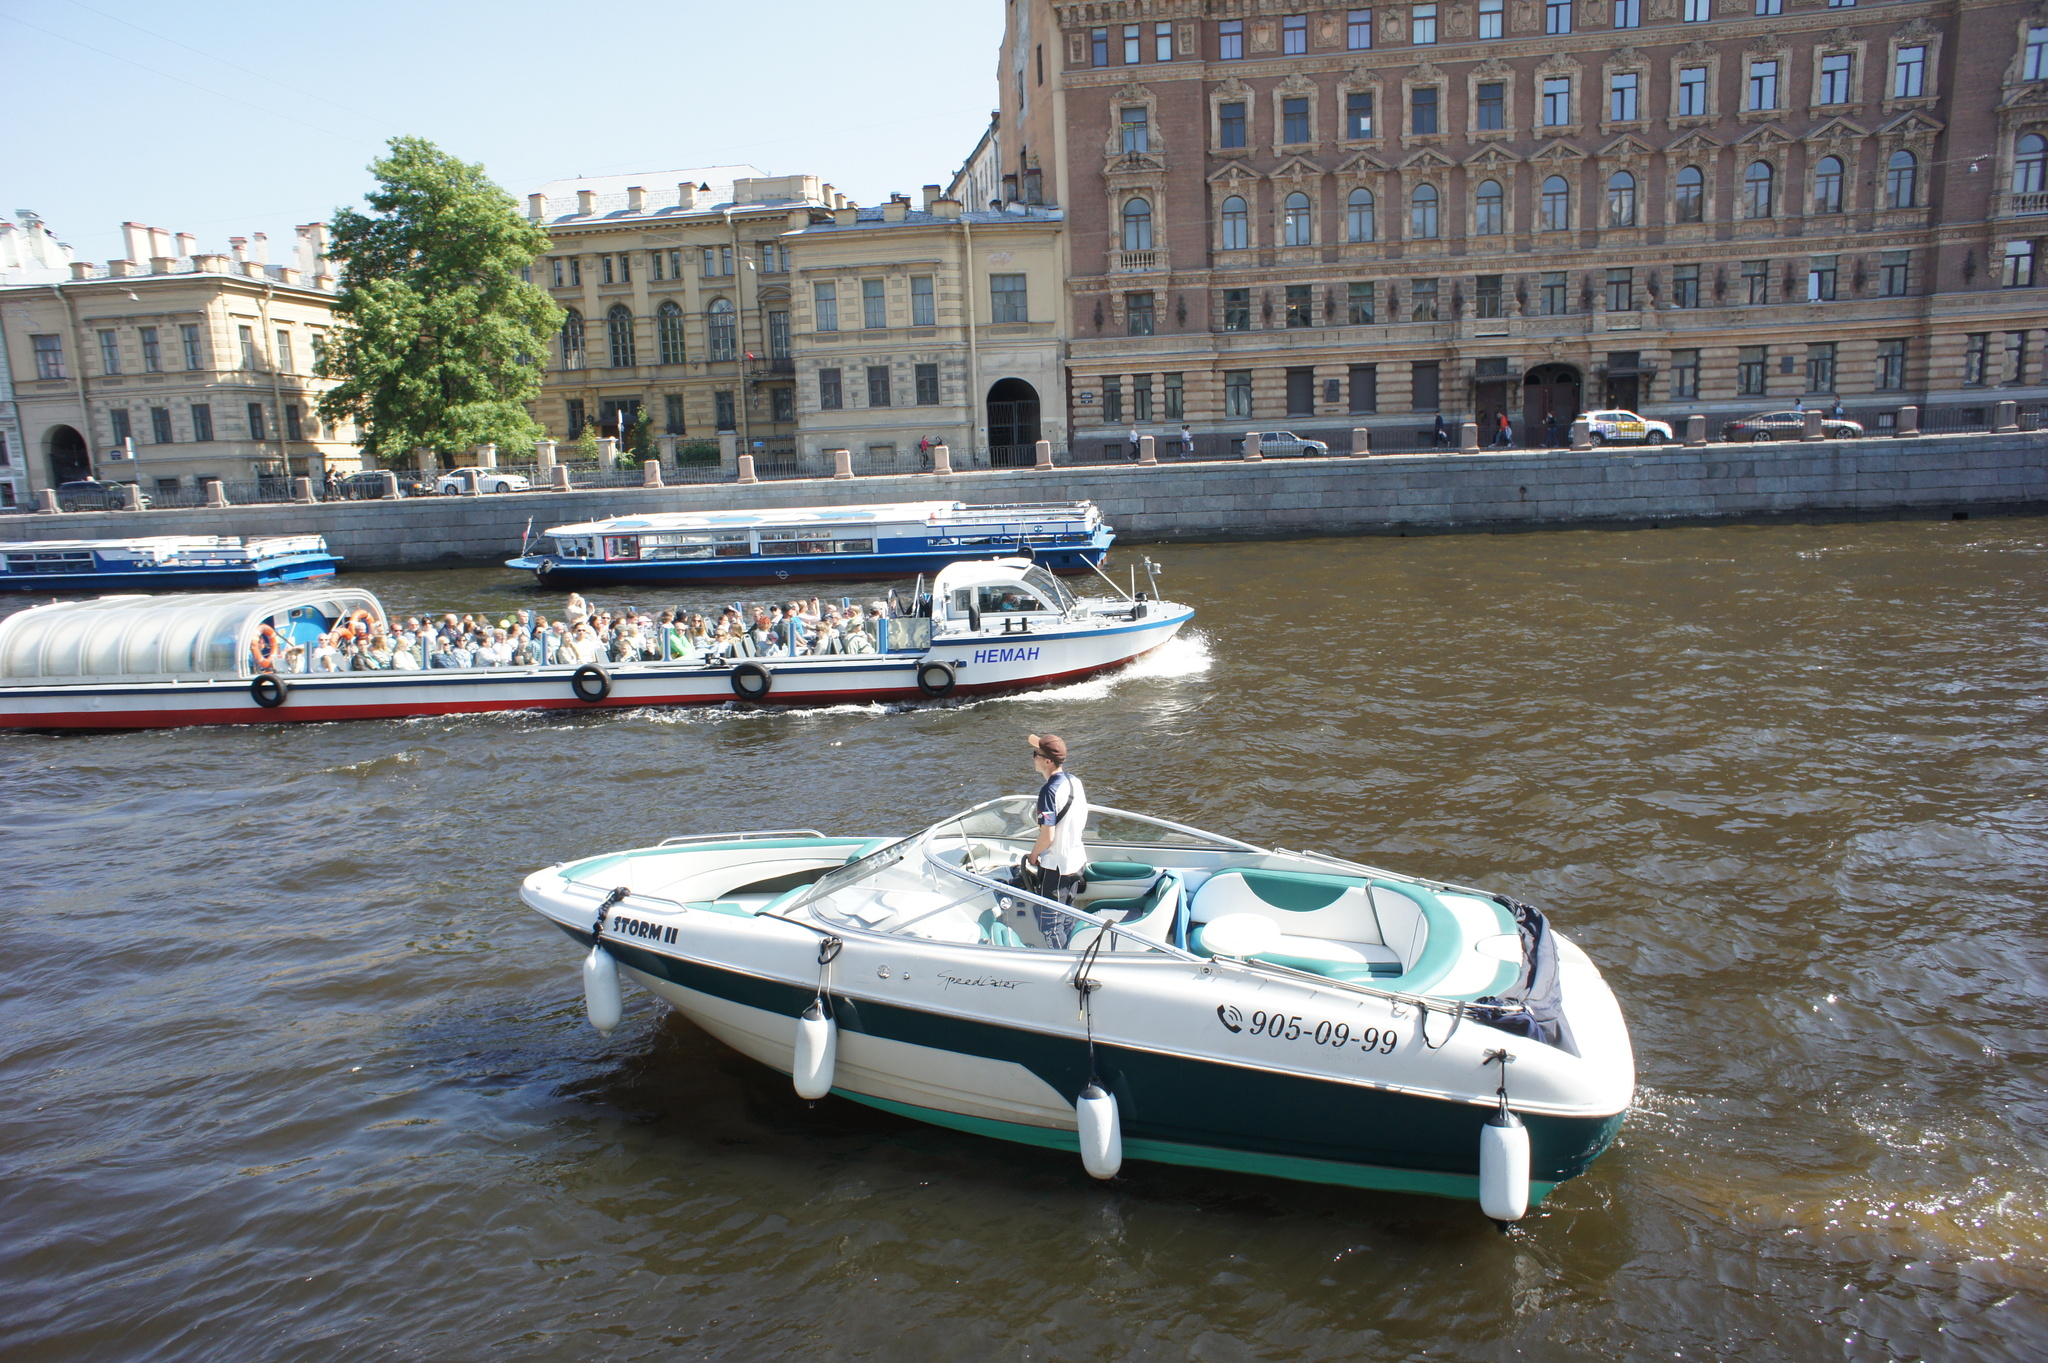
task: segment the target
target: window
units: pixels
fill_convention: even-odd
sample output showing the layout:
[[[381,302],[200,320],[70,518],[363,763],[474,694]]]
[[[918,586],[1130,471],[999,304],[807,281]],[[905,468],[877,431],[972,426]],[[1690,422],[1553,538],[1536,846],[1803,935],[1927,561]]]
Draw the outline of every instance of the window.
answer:
[[[1546,0],[1545,11],[1545,33],[1550,34],[1567,34],[1572,32],[1572,0]]]
[[[1291,146],[1310,142],[1309,111],[1309,101],[1305,98],[1287,98],[1282,100],[1282,141]]]
[[[1437,41],[1437,22],[1438,6],[1433,3],[1413,5],[1411,11],[1411,39],[1415,45],[1434,45]]]
[[[291,334],[287,329],[278,329],[275,333],[276,349],[275,356],[280,373],[289,374],[295,372]]]
[[[1243,20],[1238,20],[1222,21],[1218,26],[1219,42],[1219,60],[1237,60],[1243,58]]]
[[[1915,206],[1917,194],[1917,161],[1911,152],[1902,150],[1892,153],[1887,162],[1886,185],[1887,208],[1907,209]]]
[[[1411,199],[1410,237],[1417,239],[1433,239],[1439,236],[1438,208],[1439,204],[1438,191],[1430,184],[1416,186]]]
[[[1681,68],[1678,74],[1677,95],[1677,117],[1704,116],[1707,112],[1707,68],[1702,67]]]
[[[1246,146],[1246,129],[1245,104],[1241,102],[1222,103],[1218,108],[1219,128],[1219,146],[1223,148],[1242,148]]]
[[[681,435],[686,433],[685,403],[682,394],[667,394],[664,399],[665,411],[665,434]],[[654,254],[659,258],[659,253]]]
[[[1370,49],[1372,45],[1372,9],[1352,9],[1348,12],[1347,33],[1347,47],[1352,50],[1361,50]],[[2048,29],[2041,32],[2048,33]]]
[[[266,438],[265,431],[264,409],[260,403],[251,403],[246,405],[246,419],[249,437],[254,440],[262,440]]]
[[[1700,266],[1696,264],[1674,266],[1672,277],[1672,300],[1674,306],[1683,309],[1695,309],[1701,307]]]
[[[1478,130],[1502,130],[1505,126],[1505,83],[1483,83],[1476,86],[1475,122]]]
[[[1571,122],[1571,79],[1567,78],[1547,78],[1543,81],[1542,94],[1542,121],[1545,126],[1564,126]]]
[[[1609,119],[1616,122],[1636,121],[1638,117],[1638,88],[1639,76],[1635,73],[1615,73],[1610,80]]]
[[[1851,56],[1847,54],[1823,55],[1820,70],[1820,79],[1816,103],[1823,105],[1836,105],[1850,103]]]
[[[991,303],[991,321],[997,323],[1023,323],[1028,321],[1026,275],[1019,273],[990,275]]]
[[[1756,346],[1739,348],[1737,371],[1739,395],[1748,396],[1765,395],[1766,389],[1767,347]]]
[[[1674,349],[1671,353],[1671,395],[1675,398],[1696,398],[1699,394],[1699,373],[1700,351],[1696,349]]]
[[[1906,349],[1906,341],[1902,339],[1879,340],[1876,361],[1875,387],[1883,392],[1904,389]]]
[[[1745,206],[1746,216],[1752,219],[1769,218],[1773,213],[1774,168],[1767,162],[1755,162],[1745,171],[1744,184]]]
[[[610,367],[618,368],[634,366],[636,362],[632,313],[625,305],[615,305],[608,311],[606,320],[610,362]]]
[[[1125,203],[1122,213],[1122,247],[1126,252],[1152,249],[1152,216],[1149,202],[1142,198],[1132,198]]]
[[[564,288],[564,263],[561,257],[551,259],[550,263],[552,267],[552,288]]]
[[[872,408],[887,407],[891,405],[890,370],[887,365],[871,365],[866,367],[868,406]]]
[[[1705,22],[1711,18],[1711,0],[1683,0],[1683,9],[1682,18],[1683,22]]]
[[[180,328],[184,365],[187,370],[197,370],[201,368],[200,329],[197,324],[183,324]]]
[[[940,401],[938,365],[934,363],[916,364],[914,372],[916,405],[937,405]]]
[[[1155,54],[1155,62],[1170,62],[1173,58],[1173,24],[1162,21],[1154,24]]]
[[[1605,295],[1606,305],[1608,312],[1625,312],[1633,310],[1633,269],[1625,267],[1607,269]]]
[[[285,406],[284,411],[287,439],[296,441],[303,440],[302,416],[301,409],[296,403]],[[168,414],[166,411],[162,428],[167,438],[169,429]]]
[[[1120,422],[1123,415],[1121,381],[1119,377],[1105,376],[1103,380],[1102,408],[1101,419],[1106,423]]]
[[[259,363],[253,329],[247,326],[239,326],[238,332],[242,361],[242,368],[246,371],[256,371],[259,367]]]
[[[1412,111],[1411,130],[1415,135],[1435,134],[1439,130],[1438,111],[1438,89],[1431,87],[1411,91],[1411,107]]]
[[[109,375],[118,375],[122,373],[117,332],[113,330],[102,330],[97,333],[103,373]]]
[[[2004,256],[2004,287],[2030,287],[2034,282],[2036,243],[2031,240],[2006,242]]]
[[[1433,278],[1421,279],[1411,279],[1411,320],[1418,322],[1434,322],[1440,320],[1439,307],[1439,281]]]
[[[1178,373],[1164,374],[1163,406],[1163,419],[1170,421],[1183,419],[1185,414],[1183,374]]]
[[[1154,420],[1154,406],[1153,377],[1149,374],[1132,376],[1132,421],[1140,423],[1148,423]]]
[[[1502,317],[1502,275],[1485,275],[1475,278],[1475,312],[1477,317],[1484,319],[1496,319]]]
[[[2025,194],[2040,193],[2044,187],[2044,180],[2048,180],[2048,138],[2030,133],[2021,137],[2016,143],[2012,192]]]
[[[1568,231],[1570,224],[1569,186],[1562,176],[1550,176],[1543,182],[1541,194],[1541,230]]]
[[[1607,190],[1608,222],[1611,227],[1633,227],[1636,222],[1636,205],[1637,191],[1635,178],[1628,171],[1618,171],[1609,179]]]
[[[1828,7],[1833,8],[1840,8],[1855,7],[1857,0],[1827,0]]]
[[[1232,195],[1223,201],[1220,214],[1220,248],[1227,250],[1245,249],[1248,245],[1248,212],[1246,202],[1242,197]]]
[[[1308,196],[1300,192],[1289,193],[1284,203],[1283,222],[1283,244],[1289,246],[1306,246],[1312,244],[1313,234],[1312,213]]]
[[[1773,16],[1783,14],[1783,0],[1755,0],[1754,13],[1759,16]]]
[[[1352,365],[1348,367],[1349,399],[1348,408],[1351,413],[1372,413],[1377,411],[1377,365]]]
[[[1440,410],[1440,361],[1422,361],[1412,364],[1412,409],[1423,413]]]
[[[884,281],[880,279],[863,279],[861,283],[863,328],[867,330],[882,330],[887,328],[887,313]]]
[[[913,276],[910,281],[911,313],[911,325],[915,327],[930,327],[935,325],[935,299],[933,278],[929,276]]]
[[[1223,290],[1223,330],[1228,331],[1250,331],[1250,291],[1247,287]]]
[[[731,276],[734,272],[733,252],[731,246],[704,247],[702,255],[702,273],[705,278]]]
[[[584,323],[579,311],[572,308],[567,310],[561,333],[562,363],[564,368],[579,368],[583,365],[584,343]]]
[[[673,280],[679,280],[683,277],[685,253],[681,248],[668,251],[668,277]]]
[[[833,332],[839,330],[836,302],[836,283],[815,283],[813,287],[816,331]]]
[[[663,365],[678,365],[686,363],[683,319],[680,307],[673,301],[664,301],[657,310],[657,334],[659,363]]]
[[[1926,50],[1924,46],[1900,47],[1895,54],[1892,94],[1894,98],[1911,98],[1921,96],[1924,92],[1925,58]]]
[[[1151,292],[1133,292],[1125,295],[1127,334],[1133,336],[1152,336],[1155,330],[1155,295]]]
[[[570,274],[569,283],[571,287],[581,287],[580,257],[570,257],[568,261]]]
[[[1371,282],[1351,282],[1348,287],[1348,322],[1353,325],[1366,325],[1375,322],[1375,285]]]
[[[1148,112],[1145,107],[1125,107],[1121,111],[1121,149],[1127,153],[1140,153],[1148,151]]]
[[[1369,92],[1348,92],[1346,96],[1346,109],[1345,136],[1348,140],[1370,138],[1373,134],[1373,95]]]
[[[2002,382],[2008,385],[2020,385],[2026,382],[2027,352],[2027,333],[2023,331],[2005,333],[2005,350],[2006,360]]]
[[[1359,188],[1351,192],[1347,207],[1347,240],[1354,242],[1367,242],[1375,240],[1374,197],[1370,190]]]
[[[1966,335],[1962,384],[1966,386],[1984,386],[1986,382],[1986,365],[1988,346],[1988,333],[1975,333]]]
[[[735,394],[730,390],[723,389],[714,391],[714,421],[716,430],[723,432],[735,430],[737,426]]]
[[[1542,315],[1564,315],[1568,310],[1568,287],[1566,271],[1551,271],[1541,273],[1539,284],[1539,300]]]
[[[819,398],[821,410],[841,410],[843,406],[842,373],[839,368],[820,368],[818,372]]]
[[[1136,24],[1124,25],[1122,33],[1123,43],[1122,62],[1126,65],[1133,65],[1141,63],[1141,26]]]
[[[1774,61],[1759,61],[1750,63],[1748,86],[1748,108],[1752,110],[1765,110],[1778,108],[1778,63]]]
[[[1807,286],[1807,302],[1837,301],[1838,256],[1815,256],[1810,259]]]
[[[1225,402],[1225,415],[1231,417],[1250,418],[1253,414],[1252,389],[1252,376],[1249,370],[1234,370],[1224,372]]]
[[[1620,29],[1640,27],[1641,21],[1641,0],[1613,0],[1613,28]]]
[[[708,359],[713,362],[733,361],[736,357],[736,316],[733,303],[729,299],[720,298],[712,301],[708,309]]]
[[[162,372],[161,353],[158,329],[154,327],[143,327],[138,330],[144,371],[151,373]]]
[[[651,282],[661,282],[664,278],[664,268],[663,253],[659,251],[651,251],[649,255],[649,278]],[[560,282],[559,277],[556,281],[558,287]]]
[[[1749,305],[1768,305],[1769,266],[1767,261],[1753,260],[1741,262],[1741,277],[1744,283],[1744,295]]]
[[[615,283],[613,261],[611,254],[603,254],[598,257],[601,269],[601,283],[609,285]]]
[[[1477,235],[1501,235],[1504,231],[1504,195],[1501,185],[1496,181],[1490,179],[1481,182],[1476,191],[1474,213],[1474,230]]]
[[[1094,67],[1106,67],[1109,63],[1109,41],[1107,28],[1098,27],[1090,30],[1090,65]]]
[[[776,386],[769,389],[770,401],[770,421],[777,424],[786,424],[795,422],[794,390],[788,387]]]
[[[132,430],[130,422],[130,414],[126,408],[111,408],[108,413],[113,444],[118,447],[132,439]],[[252,411],[260,413],[260,406],[252,406]]]
[[[1286,411],[1289,416],[1314,416],[1314,372],[1312,367],[1290,367],[1285,372],[1286,396]]]
[[[1880,258],[1880,290],[1882,296],[1904,296],[1909,292],[1910,252],[1903,250],[1884,252]]]
[[[1807,344],[1806,365],[1806,390],[1810,393],[1830,393],[1834,391],[1835,379],[1836,342],[1820,342]]]
[[[1813,211],[1817,214],[1840,214],[1843,210],[1842,194],[1844,169],[1842,161],[1832,155],[1820,158],[1815,170]]]
[[[193,404],[190,409],[194,441],[209,442],[215,438],[210,408],[209,404]]]
[[[152,406],[150,413],[153,442],[159,444],[173,443],[173,434],[170,411],[166,408]]]
[[[1290,15],[1282,18],[1282,55],[1301,55],[1307,52],[1307,15]]]
[[[1288,285],[1285,290],[1285,325],[1290,328],[1305,328],[1313,325],[1313,287],[1306,285]]]
[[[2029,81],[2048,80],[2048,27],[2030,27],[2027,35],[2022,78]]]
[[[586,427],[585,405],[582,399],[565,399],[566,439],[575,440]]]
[[[1685,165],[1677,172],[1674,182],[1674,210],[1676,222],[1685,223],[1695,223],[1703,220],[1704,195],[1703,174],[1699,168]]]

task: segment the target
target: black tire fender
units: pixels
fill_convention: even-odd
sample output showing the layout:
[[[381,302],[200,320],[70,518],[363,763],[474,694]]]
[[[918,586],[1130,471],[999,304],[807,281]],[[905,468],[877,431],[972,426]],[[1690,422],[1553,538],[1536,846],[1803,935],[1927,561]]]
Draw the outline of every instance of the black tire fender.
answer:
[[[275,673],[263,672],[254,677],[250,684],[250,693],[255,703],[265,708],[277,708],[285,703],[290,691],[290,685]]]
[[[604,668],[594,663],[585,663],[572,674],[570,681],[572,691],[578,699],[591,704],[599,703],[608,697],[612,688],[612,679]]]
[[[957,683],[957,671],[951,664],[940,660],[927,660],[920,663],[916,672],[917,685],[922,695],[934,699],[943,698],[953,691]]]
[[[755,661],[745,661],[735,667],[731,676],[730,683],[735,694],[741,700],[758,702],[765,699],[773,689],[774,677],[770,669]]]

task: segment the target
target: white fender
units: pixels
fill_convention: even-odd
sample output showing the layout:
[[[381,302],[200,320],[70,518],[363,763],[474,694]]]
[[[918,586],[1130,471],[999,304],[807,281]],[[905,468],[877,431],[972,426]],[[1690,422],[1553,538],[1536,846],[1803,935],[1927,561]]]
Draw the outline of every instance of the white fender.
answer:
[[[829,1094],[834,1084],[836,1065],[836,1022],[826,1015],[820,1001],[815,999],[800,1017],[797,1030],[792,1078],[797,1095],[809,1100],[821,1099]]]
[[[1119,1109],[1113,1096],[1092,1082],[1082,1092],[1076,1104],[1082,1162],[1087,1173],[1098,1179],[1111,1179],[1119,1172],[1123,1156]]]
[[[617,964],[601,944],[595,944],[584,960],[582,970],[587,1015],[594,1028],[608,1037],[620,1023],[623,1013],[622,989]]]
[[[1526,1215],[1528,1208],[1530,1157],[1529,1133],[1523,1122],[1504,1106],[1488,1119],[1480,1134],[1480,1204],[1485,1215],[1498,1222],[1514,1222]]]

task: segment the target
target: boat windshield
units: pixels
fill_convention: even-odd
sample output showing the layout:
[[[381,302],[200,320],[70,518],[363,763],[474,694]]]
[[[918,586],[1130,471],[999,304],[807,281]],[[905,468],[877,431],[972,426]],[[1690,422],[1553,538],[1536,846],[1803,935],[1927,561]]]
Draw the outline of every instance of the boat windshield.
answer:
[[[846,888],[896,865],[906,854],[919,835],[913,835],[901,839],[828,873],[817,880],[800,896],[783,907],[784,913],[793,914]]]
[[[1084,844],[1127,848],[1194,849],[1243,852],[1264,850],[1243,842],[1171,822],[1094,804],[1083,832]],[[971,850],[978,843],[1030,843],[1036,838],[1035,797],[1014,795],[993,800],[934,825],[930,832],[935,840],[941,836],[961,839]]]
[[[1071,591],[1044,567],[1034,564],[1024,574],[1025,581],[1038,590],[1044,599],[1057,603],[1058,610],[1065,611],[1074,605],[1076,599]]]

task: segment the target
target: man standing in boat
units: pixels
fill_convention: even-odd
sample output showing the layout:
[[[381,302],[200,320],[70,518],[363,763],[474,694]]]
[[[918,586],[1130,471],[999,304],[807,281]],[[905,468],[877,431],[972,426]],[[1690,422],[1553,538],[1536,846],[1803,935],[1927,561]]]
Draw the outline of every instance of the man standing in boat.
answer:
[[[1081,780],[1064,769],[1068,749],[1060,736],[1028,734],[1034,768],[1043,779],[1033,818],[1038,831],[1033,849],[1024,857],[1025,883],[1043,897],[1072,905],[1088,860],[1081,836],[1090,812]],[[1072,932],[1074,920],[1044,907],[1034,905],[1039,929],[1049,947],[1064,948]]]

